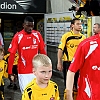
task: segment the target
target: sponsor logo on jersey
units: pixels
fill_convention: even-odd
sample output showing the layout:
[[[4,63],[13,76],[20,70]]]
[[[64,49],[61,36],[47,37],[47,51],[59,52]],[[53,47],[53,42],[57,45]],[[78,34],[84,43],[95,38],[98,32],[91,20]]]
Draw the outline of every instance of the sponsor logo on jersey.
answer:
[[[73,48],[78,46],[79,45],[70,44],[70,47]]]
[[[92,66],[92,69],[95,70],[100,70],[100,67],[96,66]]]

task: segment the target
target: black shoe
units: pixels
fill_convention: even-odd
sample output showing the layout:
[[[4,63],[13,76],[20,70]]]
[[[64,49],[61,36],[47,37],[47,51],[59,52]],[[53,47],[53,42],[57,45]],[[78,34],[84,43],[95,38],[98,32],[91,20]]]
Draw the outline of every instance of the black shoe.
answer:
[[[6,87],[10,89],[11,88],[13,88],[13,84],[11,84]]]
[[[13,90],[17,90],[19,88],[15,85],[14,84]]]

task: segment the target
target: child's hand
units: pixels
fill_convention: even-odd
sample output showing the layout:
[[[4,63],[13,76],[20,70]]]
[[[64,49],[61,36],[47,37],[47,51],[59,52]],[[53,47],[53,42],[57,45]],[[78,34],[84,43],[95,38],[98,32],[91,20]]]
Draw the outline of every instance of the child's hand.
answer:
[[[13,74],[9,74],[8,76],[9,80],[14,81],[14,75]]]
[[[0,68],[0,72],[4,71],[2,70],[4,69]]]
[[[11,78],[11,81],[14,81],[14,76],[12,74],[10,78]]]

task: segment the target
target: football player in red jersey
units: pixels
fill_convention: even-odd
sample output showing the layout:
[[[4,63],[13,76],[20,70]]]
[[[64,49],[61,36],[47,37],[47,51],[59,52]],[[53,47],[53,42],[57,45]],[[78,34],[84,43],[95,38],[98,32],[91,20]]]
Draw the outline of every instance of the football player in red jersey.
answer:
[[[68,71],[67,74],[66,88],[67,100],[73,100],[72,95],[73,84],[74,80],[74,76],[78,69],[79,71],[80,69],[80,74],[78,82],[78,90],[77,99],[75,100],[100,100],[100,76],[99,78],[100,74],[100,57],[99,59],[100,51],[100,31],[99,33],[88,38],[82,41],[78,47],[78,48],[75,54]]]
[[[18,62],[18,74],[19,84],[21,92],[23,92],[25,86],[34,78],[35,78],[35,76],[32,71],[32,59],[35,55],[39,53],[44,54],[46,54],[45,48],[45,44],[41,35],[40,32],[39,32],[35,30],[33,30],[34,26],[34,19],[30,16],[26,16],[24,20],[23,27],[23,31],[22,29],[19,33],[18,31],[13,38],[9,47],[8,50],[10,53],[8,64],[8,73],[10,78],[12,75],[12,70],[14,59],[16,52],[17,50],[18,52],[19,57]]]

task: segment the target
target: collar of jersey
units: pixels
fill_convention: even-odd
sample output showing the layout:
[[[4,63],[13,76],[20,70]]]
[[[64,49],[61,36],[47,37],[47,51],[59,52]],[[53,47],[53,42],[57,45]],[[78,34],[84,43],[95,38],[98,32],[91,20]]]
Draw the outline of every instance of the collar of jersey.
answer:
[[[35,85],[34,83],[35,89],[40,90],[48,90],[50,82],[49,80],[48,85],[46,88],[42,88],[38,86],[36,82],[36,77],[34,80]]]
[[[80,31],[79,34],[74,34],[74,32],[72,30],[70,31],[72,35],[80,35]]]
[[[32,32],[29,34],[26,32],[25,31],[23,28],[23,33],[27,35],[32,35],[31,34]]]

